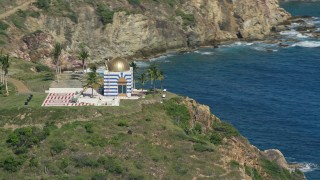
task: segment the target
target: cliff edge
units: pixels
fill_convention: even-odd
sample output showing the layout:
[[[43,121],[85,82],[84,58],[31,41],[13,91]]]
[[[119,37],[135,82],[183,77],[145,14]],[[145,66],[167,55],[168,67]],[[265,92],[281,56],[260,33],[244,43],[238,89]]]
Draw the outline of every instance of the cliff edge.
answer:
[[[66,62],[76,60],[80,44],[90,51],[92,61],[102,61],[107,58],[118,56],[137,58],[146,57],[172,49],[193,47],[203,45],[213,45],[220,41],[240,39],[260,39],[269,34],[272,27],[288,19],[290,15],[280,7],[277,0],[243,0],[239,1],[223,0],[120,0],[77,1],[39,0],[23,10],[19,10],[10,16],[0,20],[2,27],[0,37],[1,45],[18,57],[26,60],[39,61],[50,64],[50,53],[55,42],[60,42],[64,44],[63,58]],[[16,6],[8,7],[8,11]]]

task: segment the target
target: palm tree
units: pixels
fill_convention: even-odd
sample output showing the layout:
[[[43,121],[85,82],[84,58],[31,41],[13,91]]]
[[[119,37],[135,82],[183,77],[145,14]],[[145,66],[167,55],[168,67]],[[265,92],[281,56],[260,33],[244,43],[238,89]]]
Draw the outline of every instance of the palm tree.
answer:
[[[99,77],[96,71],[97,71],[97,67],[93,65],[93,66],[90,67],[91,70],[92,71],[87,74],[87,85],[84,86],[86,87],[88,87],[92,88],[92,92],[91,97],[93,97],[93,89],[98,89],[103,83],[103,79]]]
[[[142,73],[142,75],[141,73],[138,79],[140,82],[142,86],[142,91],[140,92],[143,92],[145,83],[146,83],[148,79],[147,78],[147,74],[146,73]]]
[[[52,53],[53,57],[53,63],[55,64],[56,68],[56,74],[60,74],[59,73],[61,74],[61,64],[60,57],[62,49],[62,45],[60,43],[56,43],[55,45]]]
[[[161,81],[160,82],[161,92],[163,89],[163,81],[165,77],[163,71],[159,70],[157,72],[157,80]]]
[[[1,51],[0,56],[0,85],[3,84],[4,79],[3,76],[2,68],[3,60],[3,56]]]
[[[4,73],[4,79],[6,90],[6,96],[9,96],[9,94],[7,80],[8,70],[10,65],[9,64],[9,54],[5,55],[1,55],[2,66],[2,70]]]
[[[85,66],[85,61],[89,56],[88,50],[87,52],[82,46],[80,53],[79,54],[79,58],[82,62],[83,72],[85,72],[84,68]]]
[[[133,87],[135,90],[135,81],[134,76],[136,73],[138,68],[137,64],[133,61],[128,65],[131,65],[129,66],[133,68]]]
[[[151,64],[153,65],[150,65],[147,71],[148,71],[148,74],[150,78],[151,82],[153,85],[154,95],[155,93],[156,86],[155,82],[157,78],[157,74],[158,68],[155,64]]]

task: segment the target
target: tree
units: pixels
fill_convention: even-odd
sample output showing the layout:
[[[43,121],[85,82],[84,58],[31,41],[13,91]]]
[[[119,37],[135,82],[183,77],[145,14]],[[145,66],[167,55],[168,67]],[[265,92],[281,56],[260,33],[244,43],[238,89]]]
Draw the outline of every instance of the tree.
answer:
[[[87,52],[84,48],[85,47],[81,47],[80,53],[79,54],[79,58],[82,62],[83,72],[85,72],[84,68],[85,66],[85,61],[89,56],[88,50]]]
[[[143,92],[145,83],[146,83],[148,79],[147,80],[147,76],[146,73],[142,73],[142,75],[141,73],[138,79],[140,82],[142,86],[142,91],[140,92]]]
[[[135,88],[135,81],[134,76],[136,73],[138,68],[137,64],[133,61],[128,65],[131,65],[129,66],[133,68],[133,88]]]
[[[0,54],[0,84],[1,86],[4,82],[3,73],[2,68],[3,60],[2,51]]]
[[[163,81],[165,77],[163,71],[162,71],[158,69],[157,74],[157,80],[161,81],[160,82],[161,92],[163,89]]]
[[[90,67],[91,70],[92,71],[87,74],[87,85],[86,83],[85,87],[89,87],[92,88],[92,93],[91,97],[93,97],[93,89],[98,89],[103,83],[103,79],[99,77],[96,71],[97,71],[97,67],[93,65],[93,66]]]
[[[150,78],[151,82],[153,85],[154,95],[155,93],[156,86],[155,82],[157,78],[157,74],[158,68],[155,64],[151,64],[148,69],[147,72],[148,70],[148,74]]]
[[[61,43],[56,43],[55,45],[52,53],[53,57],[53,63],[55,64],[56,68],[56,74],[61,74],[61,63],[60,56],[62,51],[62,47]]]
[[[10,57],[9,59],[9,54],[5,55],[1,54],[0,57],[1,66],[3,67],[1,67],[2,73],[2,78],[1,78],[3,81],[4,84],[5,82],[6,96],[10,95],[9,94],[7,80],[8,70],[10,66],[9,61]]]

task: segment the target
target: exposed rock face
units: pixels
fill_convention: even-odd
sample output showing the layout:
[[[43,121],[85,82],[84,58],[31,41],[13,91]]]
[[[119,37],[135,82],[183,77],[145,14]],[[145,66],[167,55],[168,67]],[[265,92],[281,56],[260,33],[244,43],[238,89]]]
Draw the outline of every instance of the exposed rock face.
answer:
[[[216,115],[211,114],[210,108],[209,106],[197,103],[194,99],[188,98],[185,99],[184,103],[187,107],[191,115],[191,119],[192,118],[190,122],[192,127],[193,127],[197,124],[195,123],[200,123],[204,125],[203,128],[204,132],[208,132],[208,131],[212,130],[212,122],[215,121],[220,121],[220,119],[215,116]]]
[[[130,14],[117,10],[113,16],[113,22],[105,25],[102,24],[94,6],[88,4],[71,1],[70,6],[73,11],[77,13],[78,18],[78,22],[71,21],[68,17],[56,16],[50,16],[43,12],[39,18],[29,17],[26,22],[28,30],[31,32],[40,29],[66,45],[66,53],[75,54],[78,50],[79,43],[84,43],[90,49],[91,59],[97,61],[101,61],[106,58],[117,56],[130,57],[142,57],[165,51],[171,49],[211,44],[215,42],[240,38],[251,39],[260,39],[269,34],[272,27],[286,20],[290,15],[278,6],[278,0],[188,0],[177,2],[172,7],[162,2],[160,3],[153,1],[144,1],[138,6],[131,5],[126,1],[120,1],[112,0],[105,3],[112,10],[119,9],[125,9],[135,12]],[[23,47],[23,40],[20,38],[13,42]],[[23,33],[19,32],[11,35],[23,37]],[[30,57],[33,61],[42,57],[41,56]],[[29,55],[31,50],[26,49],[23,52]],[[38,11],[35,7],[31,7],[34,11]],[[189,16],[185,19],[184,14]]]
[[[282,167],[283,167],[287,169],[289,168],[288,165],[288,164],[282,153],[277,149],[269,149],[271,150],[266,150],[261,153],[268,159],[268,160],[276,162],[276,163]]]
[[[256,147],[250,144],[250,142],[244,138],[240,136],[237,137],[225,138],[224,137],[223,142],[224,146],[222,146],[218,149],[220,154],[224,157],[219,164],[222,164],[224,169],[228,169],[231,162],[237,162],[239,166],[238,169],[241,176],[242,177],[238,179],[251,179],[251,178],[247,171],[246,167],[256,169],[263,178],[264,179],[273,179],[268,174],[263,163],[264,159],[275,163],[282,168],[288,170],[294,170],[300,167],[297,165],[289,165],[286,160],[282,153],[278,149],[273,149],[262,151]],[[209,134],[215,130],[211,127],[215,126],[215,123],[221,123],[221,120],[211,113],[210,109],[208,106],[197,103],[194,99],[187,98],[181,103],[185,104],[189,111],[191,116],[190,124],[194,127],[195,123],[200,123],[203,128],[203,133]],[[297,177],[296,179],[305,179],[302,174],[301,177]]]

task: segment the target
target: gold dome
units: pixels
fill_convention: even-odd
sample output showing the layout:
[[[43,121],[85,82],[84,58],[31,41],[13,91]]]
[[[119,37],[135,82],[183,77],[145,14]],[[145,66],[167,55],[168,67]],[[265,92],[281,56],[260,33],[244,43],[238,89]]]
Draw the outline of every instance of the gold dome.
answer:
[[[108,70],[112,72],[120,72],[129,71],[130,69],[129,63],[124,59],[119,57],[113,59],[107,64],[108,66]]]

